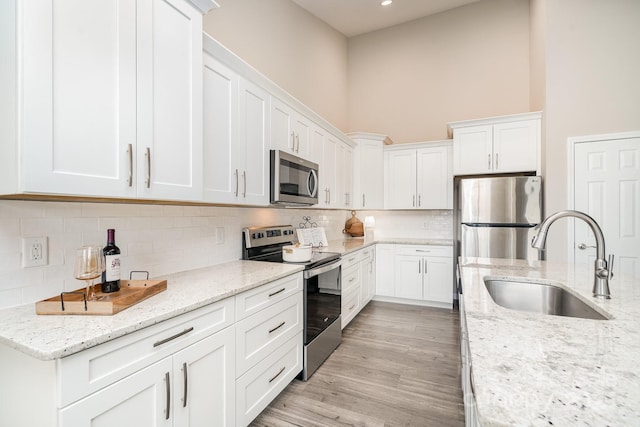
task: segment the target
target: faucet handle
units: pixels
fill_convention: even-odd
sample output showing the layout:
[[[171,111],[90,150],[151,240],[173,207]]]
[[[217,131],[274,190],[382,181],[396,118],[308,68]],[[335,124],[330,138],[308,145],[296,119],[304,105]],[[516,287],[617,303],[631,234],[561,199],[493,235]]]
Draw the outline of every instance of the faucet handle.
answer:
[[[614,258],[614,254],[609,254],[608,259],[607,267],[608,273],[608,280],[612,279],[613,277],[613,272]]]

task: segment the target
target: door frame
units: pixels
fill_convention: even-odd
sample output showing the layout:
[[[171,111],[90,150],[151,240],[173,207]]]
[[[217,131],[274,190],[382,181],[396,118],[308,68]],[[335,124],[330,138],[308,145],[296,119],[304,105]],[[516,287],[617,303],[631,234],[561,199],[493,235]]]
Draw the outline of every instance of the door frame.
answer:
[[[575,149],[577,144],[584,143],[634,138],[640,138],[640,130],[634,131],[616,133],[569,137],[567,138],[568,162],[568,205],[569,209],[575,209],[575,182],[574,178],[575,172]],[[570,263],[575,263],[574,249],[575,233],[574,221],[570,221],[568,227],[568,234],[567,249],[568,251],[567,258]]]

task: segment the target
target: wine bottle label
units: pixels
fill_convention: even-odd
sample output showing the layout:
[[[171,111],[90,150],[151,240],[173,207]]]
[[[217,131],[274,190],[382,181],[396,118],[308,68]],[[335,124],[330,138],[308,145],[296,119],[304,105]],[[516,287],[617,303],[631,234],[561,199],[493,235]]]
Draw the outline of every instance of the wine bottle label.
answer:
[[[119,254],[115,255],[106,255],[105,259],[106,261],[106,266],[105,275],[106,281],[113,281],[120,280],[121,275],[120,274],[120,255]]]

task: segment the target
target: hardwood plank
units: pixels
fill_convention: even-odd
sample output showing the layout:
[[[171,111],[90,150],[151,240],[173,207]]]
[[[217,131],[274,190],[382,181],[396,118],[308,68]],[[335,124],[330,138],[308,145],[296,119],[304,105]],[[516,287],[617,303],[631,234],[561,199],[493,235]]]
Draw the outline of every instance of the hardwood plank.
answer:
[[[464,409],[460,384],[459,327],[458,311],[371,301],[343,332],[342,344],[307,382],[295,380],[253,421],[252,426],[432,426],[464,426]]]

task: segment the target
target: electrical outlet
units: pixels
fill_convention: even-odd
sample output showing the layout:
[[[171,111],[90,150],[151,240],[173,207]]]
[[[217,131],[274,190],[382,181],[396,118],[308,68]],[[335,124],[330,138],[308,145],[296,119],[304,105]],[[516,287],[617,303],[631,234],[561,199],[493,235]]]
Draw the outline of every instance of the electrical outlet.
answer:
[[[22,268],[30,267],[48,265],[48,241],[47,237],[30,237],[28,238],[22,238]]]
[[[216,244],[223,244],[224,242],[224,228],[222,227],[216,227]]]

